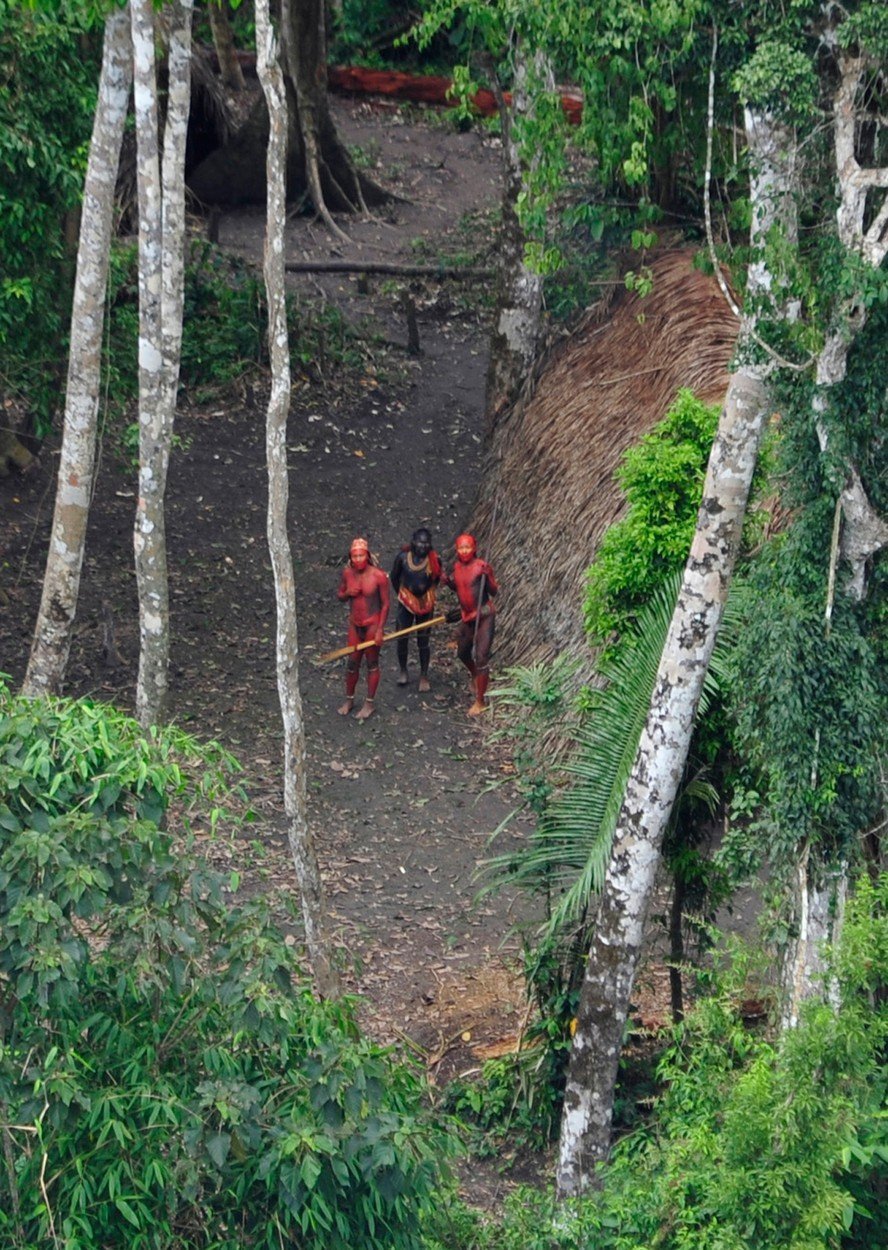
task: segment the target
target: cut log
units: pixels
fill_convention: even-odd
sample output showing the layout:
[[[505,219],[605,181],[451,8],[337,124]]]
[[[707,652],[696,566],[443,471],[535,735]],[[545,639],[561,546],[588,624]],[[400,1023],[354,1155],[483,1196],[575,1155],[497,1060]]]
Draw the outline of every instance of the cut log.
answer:
[[[285,268],[287,272],[306,273],[372,274],[409,277],[425,277],[435,279],[487,279],[495,276],[495,270],[486,268],[437,265],[416,265],[385,262],[311,261],[307,262],[287,262]]]
[[[345,93],[378,95],[411,102],[450,107],[454,102],[451,94],[453,83],[450,77],[417,75],[396,71],[367,69],[359,67],[328,66],[328,88]],[[560,88],[561,104],[567,120],[576,126],[581,121],[583,100],[581,92],[568,88]],[[499,112],[494,92],[481,88],[469,99],[473,109],[479,116],[494,116]],[[511,96],[506,92],[505,99],[507,105],[511,103]]]

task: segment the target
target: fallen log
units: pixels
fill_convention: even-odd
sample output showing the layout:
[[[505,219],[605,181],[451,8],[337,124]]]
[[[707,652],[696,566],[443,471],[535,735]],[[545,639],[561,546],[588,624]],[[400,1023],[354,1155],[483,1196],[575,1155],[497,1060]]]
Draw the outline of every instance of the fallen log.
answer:
[[[452,107],[454,103],[452,95],[453,80],[449,76],[413,74],[401,71],[372,69],[352,66],[327,66],[327,85],[330,90],[357,95],[377,95],[408,102],[429,104],[441,107]],[[562,109],[568,122],[573,125],[579,125],[582,118],[583,96],[579,90],[561,86],[560,91]],[[495,93],[482,87],[468,99],[474,112],[480,116],[494,116],[499,112]],[[241,69],[252,76],[256,73],[256,52],[238,49],[236,56]],[[207,48],[205,52],[211,65],[219,73],[219,63],[215,49]],[[504,99],[507,104],[511,104],[511,93],[505,92]]]
[[[287,272],[318,273],[370,274],[409,277],[448,278],[455,279],[485,279],[495,277],[496,270],[489,268],[461,266],[404,264],[389,262],[318,261],[303,262],[287,261],[285,267]]]
[[[328,85],[331,89],[347,93],[380,95],[395,99],[441,106],[452,106],[454,101],[451,95],[453,81],[447,76],[415,75],[398,71],[368,69],[361,67],[331,66],[327,70]],[[581,122],[583,100],[581,92],[561,89],[561,103],[565,116],[571,124],[577,125]],[[481,89],[469,98],[473,111],[482,116],[497,115],[498,107],[494,93],[486,89]],[[505,92],[505,102],[511,103],[511,95]]]

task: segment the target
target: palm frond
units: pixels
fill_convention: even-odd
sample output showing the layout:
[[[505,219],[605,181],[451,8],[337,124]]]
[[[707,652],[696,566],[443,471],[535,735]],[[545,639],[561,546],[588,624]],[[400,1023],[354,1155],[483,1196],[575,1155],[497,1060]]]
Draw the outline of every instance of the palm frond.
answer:
[[[573,781],[550,805],[525,849],[490,861],[492,872],[506,876],[512,885],[545,891],[558,899],[545,930],[549,935],[582,919],[591,895],[602,887],[621,805],[651,701],[659,665],[681,582],[680,573],[669,577],[640,613],[633,630],[598,668],[608,685],[594,693],[594,705],[586,725],[576,734],[574,750],[563,770]],[[719,685],[724,668],[721,654],[713,661],[705,681],[699,712],[705,713]],[[695,797],[711,804],[718,798],[708,783],[696,782]],[[729,600],[725,637],[729,637],[739,615]]]

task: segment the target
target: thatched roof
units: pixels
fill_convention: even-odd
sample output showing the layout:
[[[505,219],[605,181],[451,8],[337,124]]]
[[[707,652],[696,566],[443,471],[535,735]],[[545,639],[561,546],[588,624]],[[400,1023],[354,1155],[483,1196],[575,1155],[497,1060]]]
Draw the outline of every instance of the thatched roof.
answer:
[[[499,419],[492,436],[484,481],[472,522],[483,554],[489,551],[500,587],[496,664],[525,663],[569,651],[581,659],[591,659],[582,631],[581,606],[585,574],[605,530],[622,515],[625,503],[613,477],[624,452],[662,419],[680,387],[688,387],[709,404],[723,399],[738,326],[714,280],[694,268],[691,248],[662,253],[653,263],[654,290],[645,300],[621,290],[597,316],[594,311],[544,365],[533,394]]]

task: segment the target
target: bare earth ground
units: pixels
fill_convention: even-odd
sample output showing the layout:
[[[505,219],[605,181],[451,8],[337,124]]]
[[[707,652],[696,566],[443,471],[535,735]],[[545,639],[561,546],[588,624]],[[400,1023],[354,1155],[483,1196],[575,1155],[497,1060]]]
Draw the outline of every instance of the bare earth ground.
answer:
[[[384,652],[377,715],[364,724],[334,714],[342,695],[342,663],[316,667],[312,658],[345,642],[345,615],[334,593],[352,534],[368,532],[385,568],[416,525],[430,526],[438,549],[451,558],[453,538],[468,518],[479,471],[487,329],[477,291],[440,283],[417,288],[422,355],[408,358],[399,287],[376,278],[361,295],[356,278],[301,276],[289,279],[296,300],[326,298],[378,339],[356,384],[329,377],[327,386],[296,376],[290,424],[291,536],[296,563],[311,809],[330,907],[352,989],[365,998],[364,1024],[379,1040],[406,1044],[438,1079],[479,1068],[485,1047],[518,1032],[525,1017],[514,922],[529,919],[527,899],[476,898],[479,862],[527,833],[516,823],[491,846],[490,837],[511,807],[508,791],[486,789],[509,771],[501,748],[489,742],[490,727],[467,719],[468,684],[442,629],[435,634],[430,695],[416,691],[416,650],[411,651],[411,685],[398,689],[393,646]],[[250,798],[260,820],[237,845],[230,863],[274,901],[294,895],[294,879],[286,844],[281,795],[281,735],[275,682],[273,592],[265,541],[264,391],[259,385],[198,407],[186,395],[176,427],[185,447],[174,452],[167,495],[172,617],[172,718],[201,738],[217,737],[243,761]],[[499,151],[480,129],[464,133],[410,112],[339,103],[337,123],[375,175],[402,197],[381,220],[343,223],[352,241],[345,246],[304,216],[287,226],[290,259],[423,260],[462,251],[490,240],[489,214],[499,200]],[[72,651],[68,691],[132,706],[138,639],[131,543],[135,476],[106,438],[92,515],[77,637]],[[56,454],[48,446],[35,473],[0,481],[0,565],[7,598],[0,623],[0,668],[21,680],[36,612],[53,501]],[[222,216],[219,237],[222,247],[259,262],[264,221],[260,210],[238,210]],[[122,665],[109,670],[101,657],[103,601],[112,608]]]

